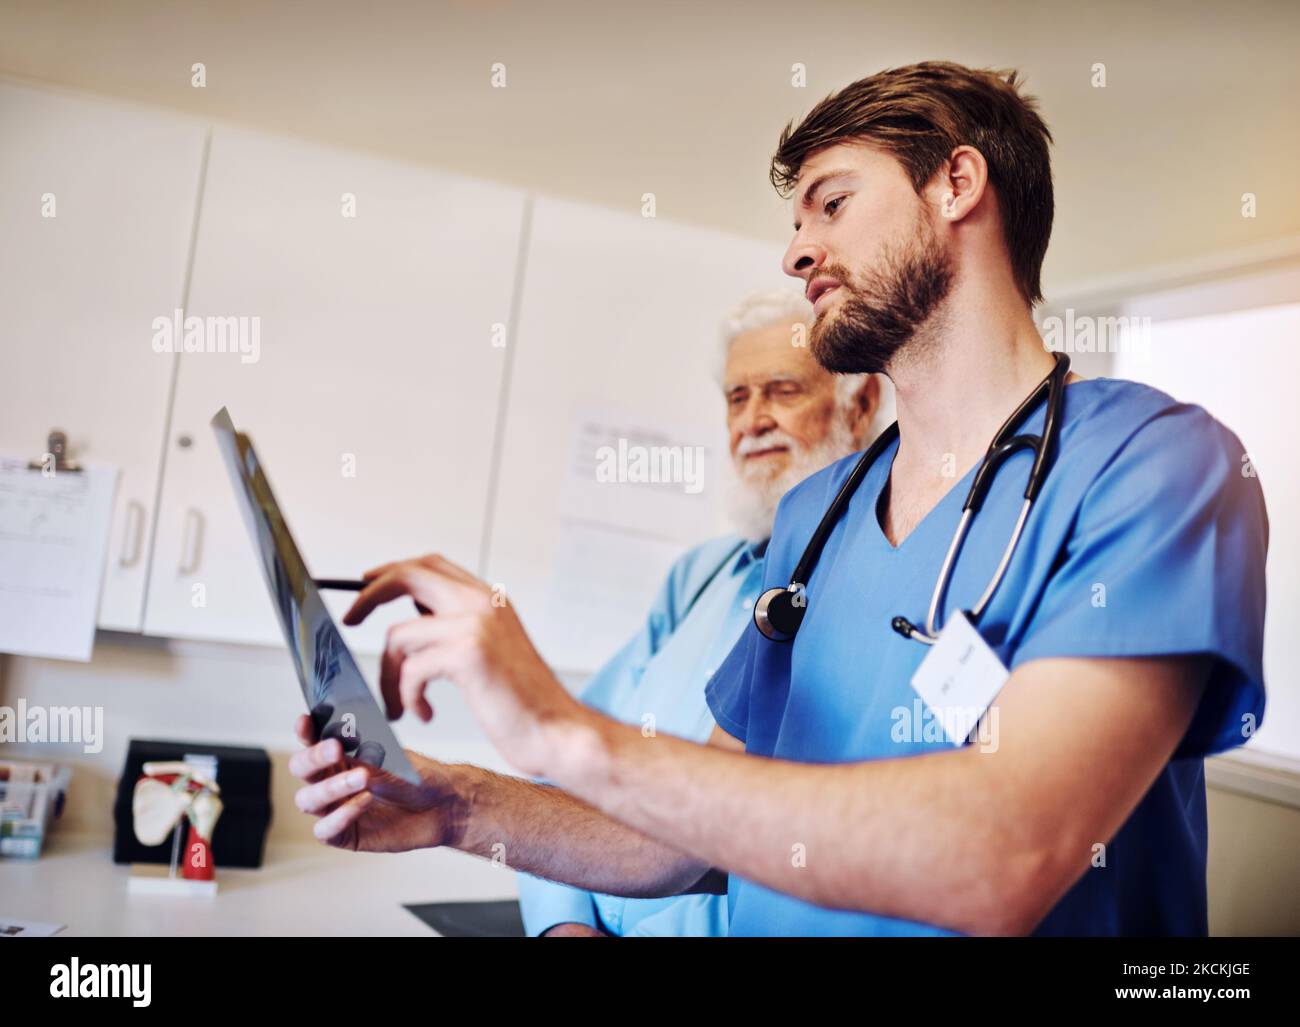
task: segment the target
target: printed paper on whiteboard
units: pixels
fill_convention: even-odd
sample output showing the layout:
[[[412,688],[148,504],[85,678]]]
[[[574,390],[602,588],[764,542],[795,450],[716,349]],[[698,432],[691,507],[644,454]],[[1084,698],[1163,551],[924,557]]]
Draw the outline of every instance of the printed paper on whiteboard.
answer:
[[[544,654],[549,663],[568,671],[591,672],[611,658],[644,623],[650,605],[674,560],[691,546],[724,532],[718,513],[718,429],[690,424],[675,416],[652,417],[592,404],[575,409],[561,504],[560,533],[552,557],[545,601],[528,614],[547,643]]]
[[[714,476],[718,430],[689,424],[676,417],[649,418],[589,404],[576,410],[561,503],[562,517],[618,530],[685,543],[698,542],[718,532],[711,531],[717,485]]]

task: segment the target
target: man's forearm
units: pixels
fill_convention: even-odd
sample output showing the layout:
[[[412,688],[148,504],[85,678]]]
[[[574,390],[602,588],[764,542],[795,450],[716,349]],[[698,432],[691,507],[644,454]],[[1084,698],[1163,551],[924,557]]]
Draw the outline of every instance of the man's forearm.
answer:
[[[455,786],[463,812],[456,818],[459,825],[448,842],[455,848],[483,857],[503,859],[511,868],[590,891],[633,897],[659,897],[692,891],[710,867],[616,820],[558,788],[540,784],[467,765],[453,767]]]
[[[547,776],[617,819],[700,858],[697,866],[715,866],[776,890],[823,906],[864,910],[970,931],[999,930],[988,916],[998,900],[990,895],[992,869],[978,854],[1001,850],[1006,856],[1001,875],[1015,879],[1017,853],[1025,851],[1015,823],[990,811],[956,809],[961,802],[980,807],[977,777],[989,759],[958,752],[864,764],[819,765],[767,759],[665,736],[646,738],[638,730],[610,721],[591,721],[583,729],[598,734],[600,740],[565,747],[578,755],[564,760]],[[982,830],[989,839],[970,837]]]
[[[1027,933],[1088,866],[1095,845],[1112,839],[1160,771],[1189,724],[1205,680],[1203,661],[1187,660],[1042,660],[1018,669],[999,697],[999,744],[987,754],[975,747],[859,763],[810,764],[758,757],[661,735],[647,738],[639,730],[590,713],[562,726],[544,771],[547,777],[612,816],[711,866],[816,904],[918,921],[974,933]]]

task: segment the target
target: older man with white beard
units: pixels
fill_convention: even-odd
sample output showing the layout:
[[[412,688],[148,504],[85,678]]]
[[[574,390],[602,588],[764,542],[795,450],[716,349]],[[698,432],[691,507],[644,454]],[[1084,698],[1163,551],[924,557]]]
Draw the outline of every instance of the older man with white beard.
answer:
[[[652,715],[655,731],[704,742],[715,727],[704,696],[705,684],[749,622],[762,579],[763,557],[779,500],[793,485],[847,454],[866,447],[888,420],[882,413],[882,379],[873,375],[830,375],[815,361],[805,344],[812,317],[811,307],[800,293],[778,289],[749,296],[722,325],[721,382],[735,476],[727,491],[727,510],[738,534],[706,542],[689,551],[674,564],[640,632],[594,676],[582,694],[583,701],[615,718],[639,725]],[[520,874],[521,908],[527,933],[536,936],[709,936],[726,934],[726,896],[698,894],[659,899],[633,899],[588,892]]]

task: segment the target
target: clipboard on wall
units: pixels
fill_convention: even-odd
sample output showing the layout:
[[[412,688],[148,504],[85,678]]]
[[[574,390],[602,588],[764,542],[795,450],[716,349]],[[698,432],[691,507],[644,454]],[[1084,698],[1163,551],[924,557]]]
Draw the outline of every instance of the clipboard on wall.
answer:
[[[82,466],[70,458],[66,433],[56,430],[48,434],[46,451],[38,460],[0,456],[0,652],[85,662],[90,660],[118,474],[115,466],[97,463]]]

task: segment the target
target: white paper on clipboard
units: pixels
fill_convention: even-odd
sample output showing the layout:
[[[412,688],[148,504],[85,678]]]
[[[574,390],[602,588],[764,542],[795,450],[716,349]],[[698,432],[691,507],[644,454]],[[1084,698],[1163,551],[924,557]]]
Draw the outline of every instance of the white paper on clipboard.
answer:
[[[91,463],[78,472],[60,471],[48,475],[28,467],[27,460],[0,456],[0,652],[83,661],[90,660],[118,472],[116,467]]]

